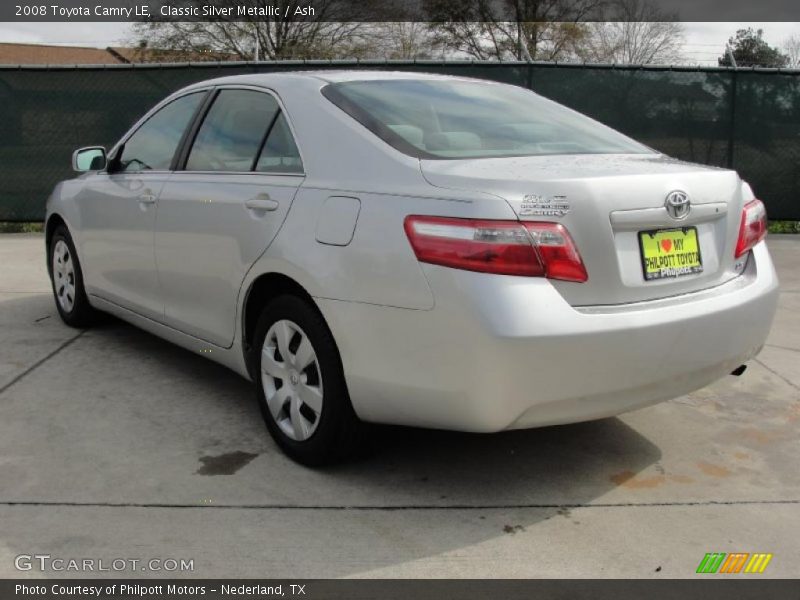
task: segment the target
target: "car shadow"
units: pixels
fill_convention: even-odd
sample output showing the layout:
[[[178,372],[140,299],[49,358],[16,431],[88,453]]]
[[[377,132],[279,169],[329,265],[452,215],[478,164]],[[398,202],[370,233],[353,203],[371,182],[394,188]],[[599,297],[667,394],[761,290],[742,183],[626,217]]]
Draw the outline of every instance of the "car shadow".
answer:
[[[241,420],[239,430],[245,433],[238,444],[244,448],[228,452],[221,451],[233,446],[215,439],[207,449],[210,456],[218,449],[222,461],[232,458],[239,452],[261,455],[277,468],[299,470],[317,482],[326,482],[338,491],[348,487],[376,501],[345,503],[349,506],[449,506],[470,507],[493,506],[576,506],[584,504],[616,487],[611,478],[621,473],[634,474],[659,461],[661,454],[658,448],[618,418],[535,429],[482,434],[382,425],[371,426],[366,446],[361,454],[341,464],[317,469],[308,469],[287,459],[270,438],[261,420],[251,385],[229,370],[109,316],[93,334],[116,338],[134,351],[140,351],[162,367],[174,370],[175,377],[199,388],[194,398],[198,412],[208,415],[210,420],[230,420],[214,413],[232,409]],[[299,504],[313,506],[336,506],[343,503],[319,489]]]
[[[486,435],[375,425],[369,451],[349,462],[322,469],[307,469],[288,460],[270,439],[261,420],[251,385],[225,368],[111,317],[107,317],[70,346],[70,355],[56,355],[5,392],[6,411],[29,405],[26,393],[44,403],[35,420],[21,420],[9,442],[28,466],[24,486],[8,487],[27,491],[15,500],[38,502],[67,500],[90,504],[179,505],[198,504],[197,511],[186,511],[185,519],[197,519],[196,525],[183,530],[198,554],[205,552],[204,538],[215,537],[215,548],[233,548],[244,541],[210,529],[212,520],[198,515],[219,507],[244,509],[226,512],[226,519],[241,519],[254,539],[291,514],[319,520],[319,527],[341,528],[341,535],[365,535],[364,553],[345,562],[330,561],[322,576],[345,576],[393,565],[443,553],[534,527],[538,522],[569,514],[569,508],[592,503],[618,486],[617,473],[635,474],[660,461],[660,449],[621,420],[614,418],[572,425]],[[391,552],[373,553],[370,546],[375,525],[365,525],[371,511],[405,511],[416,542],[395,547]],[[77,368],[85,372],[80,394],[65,381],[52,393],[48,369]],[[304,550],[310,561],[324,564],[328,546],[309,544]],[[36,297],[29,316],[32,324],[52,301]],[[49,480],[33,479],[37,463],[48,461]],[[0,312],[19,302],[33,302],[29,299],[0,302]],[[214,499],[207,511],[199,505],[201,498]],[[486,519],[466,527],[458,524],[471,519]],[[104,433],[111,422],[118,428],[113,434]],[[254,522],[252,510],[264,510]],[[315,506],[326,516],[313,517]],[[82,469],[90,461],[93,471]]]
[[[389,478],[416,486],[414,497],[419,504],[466,507],[504,506],[580,506],[606,493],[615,486],[610,479],[620,472],[638,472],[659,461],[661,454],[658,448],[619,419],[611,418],[596,421],[535,429],[483,434],[384,426],[375,426],[368,455],[360,459],[329,468],[326,474],[362,488]]]

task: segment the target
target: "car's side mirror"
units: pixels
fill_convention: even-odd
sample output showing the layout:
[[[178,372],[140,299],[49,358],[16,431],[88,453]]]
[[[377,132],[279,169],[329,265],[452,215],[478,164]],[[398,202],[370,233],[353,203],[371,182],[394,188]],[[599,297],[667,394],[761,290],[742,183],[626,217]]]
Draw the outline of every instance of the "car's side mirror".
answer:
[[[73,154],[72,159],[72,169],[78,172],[97,171],[104,169],[107,163],[106,150],[102,147],[87,147],[76,150]]]

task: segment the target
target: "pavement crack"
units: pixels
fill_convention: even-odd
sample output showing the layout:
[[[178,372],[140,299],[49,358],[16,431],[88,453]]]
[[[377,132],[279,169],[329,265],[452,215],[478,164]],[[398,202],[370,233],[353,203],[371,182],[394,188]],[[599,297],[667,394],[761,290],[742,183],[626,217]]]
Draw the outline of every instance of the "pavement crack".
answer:
[[[800,391],[800,386],[799,386],[784,376],[767,365],[761,360],[757,358],[752,359],[759,364],[771,373],[779,378],[796,390]]]
[[[60,345],[58,347],[26,369],[0,388],[0,396],[10,388],[62,351],[69,346],[86,333],[86,330],[83,330],[78,333]]]
[[[41,295],[50,293],[50,290],[6,290],[0,289],[0,294],[13,294],[30,295],[37,294]]]
[[[755,505],[800,505],[800,499],[780,500],[732,500],[635,502],[574,504],[568,503],[451,504],[447,505],[423,504],[395,505],[337,505],[283,504],[202,504],[154,503],[98,502],[60,501],[0,501],[0,506],[91,508],[196,509],[306,511],[314,510],[327,511],[417,511],[539,509],[550,509],[563,510],[568,509],[680,507],[734,506]]]
[[[800,353],[800,349],[779,345],[766,343],[765,346],[768,347],[785,350],[793,352],[797,352]]]

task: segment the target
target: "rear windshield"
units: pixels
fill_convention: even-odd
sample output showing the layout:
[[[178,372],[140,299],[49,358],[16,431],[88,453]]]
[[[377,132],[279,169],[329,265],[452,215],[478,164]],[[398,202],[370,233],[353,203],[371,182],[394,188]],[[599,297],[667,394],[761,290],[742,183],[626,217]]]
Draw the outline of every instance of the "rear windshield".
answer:
[[[327,98],[392,146],[405,153],[418,158],[448,159],[569,154],[651,153],[650,149],[591,119],[522,88],[488,83],[439,80],[374,80],[330,84],[321,90]]]

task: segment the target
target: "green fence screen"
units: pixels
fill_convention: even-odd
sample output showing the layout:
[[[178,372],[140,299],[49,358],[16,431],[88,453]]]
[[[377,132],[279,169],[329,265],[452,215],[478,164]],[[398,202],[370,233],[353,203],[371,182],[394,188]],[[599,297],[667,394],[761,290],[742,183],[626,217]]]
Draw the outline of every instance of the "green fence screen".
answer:
[[[195,81],[231,74],[305,69],[356,68],[385,69],[453,74],[496,80],[526,87],[591,116],[668,155],[687,160],[736,169],[766,203],[770,218],[800,220],[800,79],[800,71],[703,68],[668,68],[600,65],[562,65],[546,63],[420,62],[324,62],[203,63],[174,65],[144,65],[57,67],[0,67],[0,221],[41,221],[46,198],[57,181],[74,176],[70,167],[71,153],[77,147],[96,144],[110,147],[147,109],[171,92]]]

